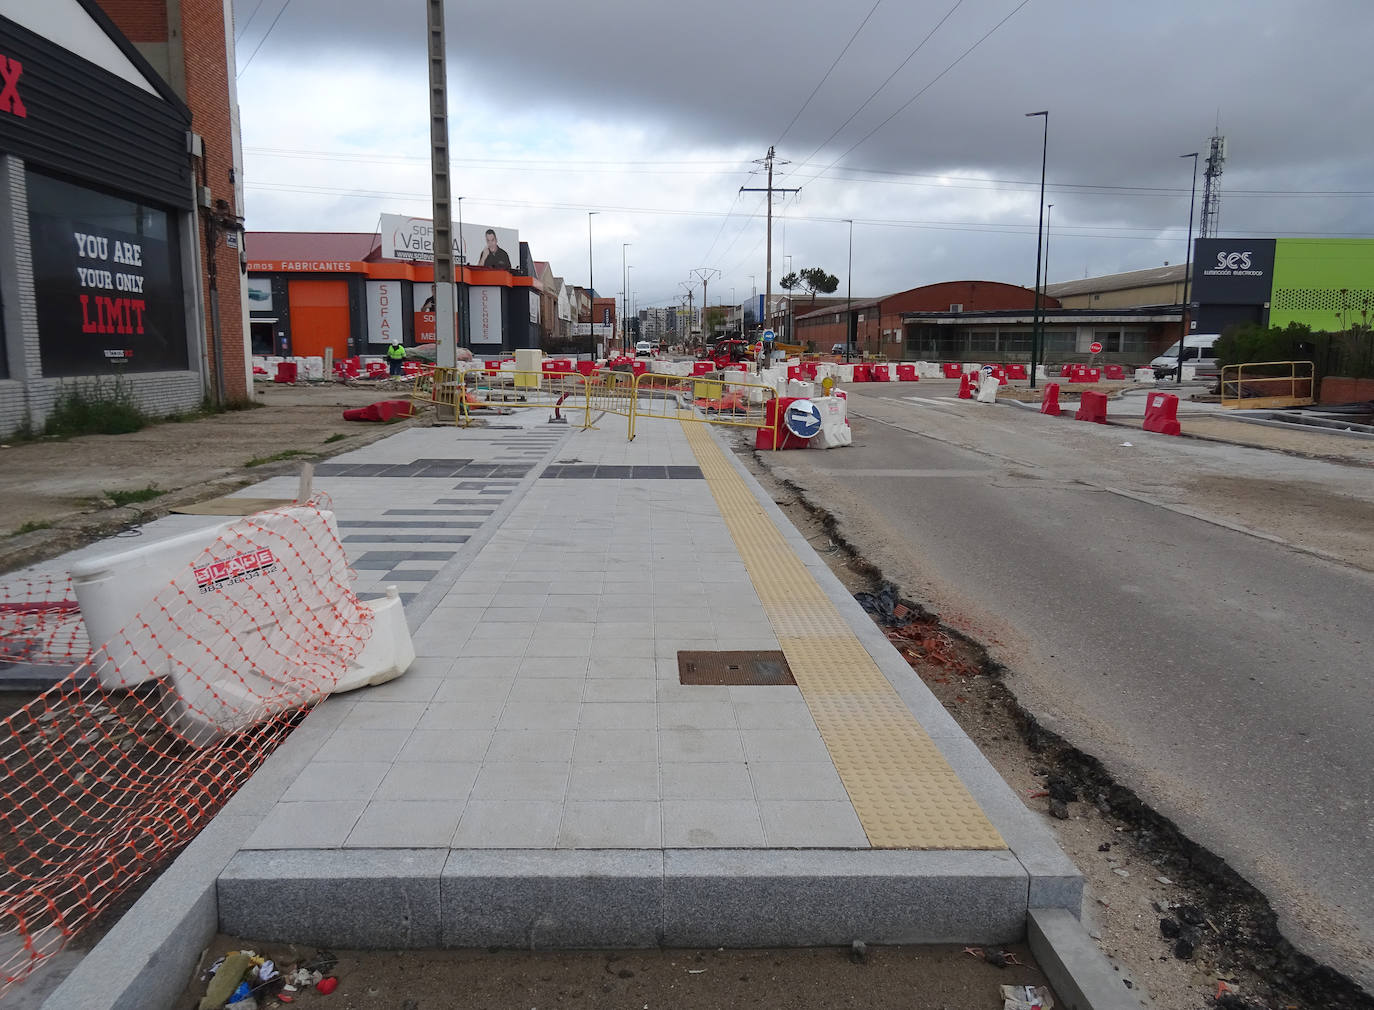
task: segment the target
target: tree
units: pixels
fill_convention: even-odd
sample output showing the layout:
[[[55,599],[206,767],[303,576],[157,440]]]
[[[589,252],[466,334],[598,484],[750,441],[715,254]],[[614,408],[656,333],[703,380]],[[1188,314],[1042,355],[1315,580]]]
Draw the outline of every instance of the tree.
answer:
[[[708,334],[714,333],[717,326],[722,326],[727,316],[727,310],[720,306],[712,306],[707,309],[705,314],[706,332]]]
[[[839,278],[819,267],[810,267],[800,270],[800,285],[806,289],[811,295],[811,306],[814,307],[815,299],[818,293],[831,294],[838,289]]]

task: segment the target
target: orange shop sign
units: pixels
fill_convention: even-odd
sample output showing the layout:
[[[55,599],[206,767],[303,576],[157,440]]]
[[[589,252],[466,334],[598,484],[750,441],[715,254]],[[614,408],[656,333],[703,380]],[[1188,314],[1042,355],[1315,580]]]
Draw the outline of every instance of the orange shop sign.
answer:
[[[366,264],[361,261],[249,261],[248,272],[271,273],[291,272],[314,273],[366,273]]]

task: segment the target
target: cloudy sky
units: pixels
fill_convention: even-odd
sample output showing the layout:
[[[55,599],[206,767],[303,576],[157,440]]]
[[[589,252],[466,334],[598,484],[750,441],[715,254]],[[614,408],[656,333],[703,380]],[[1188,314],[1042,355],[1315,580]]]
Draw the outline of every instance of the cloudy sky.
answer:
[[[765,184],[756,161],[775,143],[780,162],[774,184],[802,191],[775,198],[774,278],[792,266],[822,265],[845,281],[851,217],[855,297],[966,277],[1033,284],[1042,122],[1023,113],[1049,109],[1050,281],[1182,261],[1185,251],[1192,163],[1178,155],[1205,150],[1218,119],[1229,144],[1220,215],[1221,235],[1374,235],[1374,76],[1367,72],[1374,6],[1366,0],[956,0],[700,0],[687,6],[654,0],[523,1],[448,5],[450,124],[455,193],[463,196],[463,220],[516,228],[535,254],[574,284],[587,282],[589,209],[598,291],[619,292],[624,242],[631,290],[639,307],[676,301],[693,268],[713,268],[711,304],[765,287],[765,196],[738,190]],[[235,0],[249,230],[369,230],[382,212],[429,215],[424,6],[417,0]]]

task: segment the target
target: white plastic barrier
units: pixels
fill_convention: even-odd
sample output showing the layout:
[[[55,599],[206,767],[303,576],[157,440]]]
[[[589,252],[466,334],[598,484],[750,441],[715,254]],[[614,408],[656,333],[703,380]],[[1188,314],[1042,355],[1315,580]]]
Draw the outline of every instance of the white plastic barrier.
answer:
[[[843,394],[829,397],[820,397],[813,400],[820,411],[822,419],[821,429],[812,440],[812,447],[833,448],[852,444],[852,430],[847,421],[847,398]]]
[[[787,381],[787,389],[786,396],[791,397],[812,398],[816,388],[816,384],[805,380],[794,380]]]
[[[834,370],[833,374],[837,381],[844,383],[853,383],[853,376],[854,366],[851,364],[838,363],[832,366]]]
[[[967,362],[963,364],[963,374],[976,374],[981,372],[982,367],[981,363],[975,363]]]
[[[1196,366],[1184,365],[1182,368],[1182,375],[1183,381],[1195,381],[1197,374]]]
[[[997,393],[1001,383],[997,376],[984,374],[979,381],[976,400],[981,403],[995,403]]]
[[[302,506],[273,510],[188,533],[136,549],[79,562],[70,569],[73,588],[96,653],[92,668],[104,689],[125,689],[166,677],[173,683],[168,696],[183,731],[238,732],[277,710],[284,711],[329,693],[341,675],[351,675],[357,687],[402,674],[415,657],[398,598],[377,606],[384,637],[374,645],[370,639],[346,674],[331,664],[326,643],[358,635],[368,629],[345,626],[342,615],[357,612],[348,595],[351,578],[333,512]]]
[[[1153,369],[1149,367],[1137,367],[1134,373],[1134,382],[1141,383],[1154,384],[1156,380],[1155,374]]]

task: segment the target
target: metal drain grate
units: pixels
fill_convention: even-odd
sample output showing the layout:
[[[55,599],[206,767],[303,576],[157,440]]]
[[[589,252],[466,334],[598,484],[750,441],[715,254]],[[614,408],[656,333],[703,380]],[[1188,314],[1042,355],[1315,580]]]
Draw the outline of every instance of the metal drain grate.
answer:
[[[796,684],[782,651],[679,651],[678,658],[680,684],[686,685],[784,686]]]

